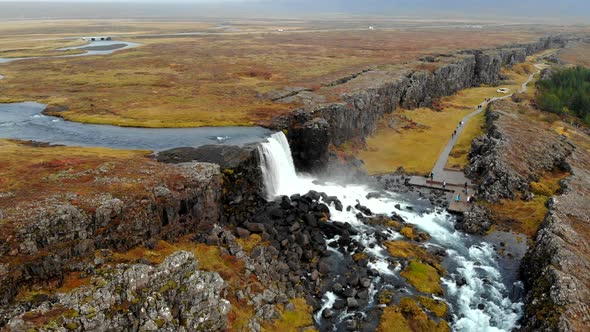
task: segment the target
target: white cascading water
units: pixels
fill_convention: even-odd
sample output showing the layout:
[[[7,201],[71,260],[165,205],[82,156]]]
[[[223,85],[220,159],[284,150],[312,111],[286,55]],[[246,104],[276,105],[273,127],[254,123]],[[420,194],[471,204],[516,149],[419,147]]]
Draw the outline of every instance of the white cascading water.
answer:
[[[267,141],[260,144],[258,150],[261,161],[261,165],[267,197],[268,199],[272,199],[281,193],[286,192],[291,185],[298,180],[290,149],[286,136],[281,132],[277,132],[270,136]]]
[[[296,174],[288,142],[283,132],[273,134],[259,149],[262,165],[262,170],[268,198],[272,199],[282,195],[304,194],[312,190],[325,193],[330,196],[337,196],[345,207],[349,206],[353,207],[358,203],[367,207],[377,214],[391,215],[394,211],[409,223],[430,234],[431,238],[427,245],[440,247],[446,249],[449,264],[454,267],[442,281],[445,288],[445,301],[451,306],[453,314],[453,331],[509,331],[515,328],[522,313],[522,303],[512,301],[509,297],[509,292],[503,282],[496,258],[496,252],[489,243],[475,241],[470,237],[454,229],[454,217],[444,211],[439,209],[425,213],[419,213],[405,209],[399,210],[395,208],[395,204],[408,205],[400,195],[393,193],[377,198],[366,199],[367,195],[373,191],[366,185],[341,185],[333,183],[318,184],[315,178]],[[371,236],[366,236],[364,231],[371,227],[356,219],[357,210],[353,208],[349,211],[337,211],[332,204],[330,208],[332,221],[348,222],[360,232],[354,239],[365,245],[367,254],[374,259],[369,265],[384,275],[399,275],[400,268],[391,269],[387,261],[388,255],[386,249]],[[333,294],[324,294],[324,307],[315,315],[318,321],[321,316],[321,311],[331,307],[334,302]],[[391,229],[388,240],[401,239],[401,235]]]

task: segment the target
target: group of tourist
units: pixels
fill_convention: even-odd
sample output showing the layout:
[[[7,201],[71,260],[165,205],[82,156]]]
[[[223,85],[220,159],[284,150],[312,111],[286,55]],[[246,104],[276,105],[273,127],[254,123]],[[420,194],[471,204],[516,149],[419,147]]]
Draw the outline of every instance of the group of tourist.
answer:
[[[452,134],[452,138],[453,138],[457,135],[458,131],[460,128],[461,127],[463,126],[464,122],[462,121],[460,121],[457,128],[456,128]]]

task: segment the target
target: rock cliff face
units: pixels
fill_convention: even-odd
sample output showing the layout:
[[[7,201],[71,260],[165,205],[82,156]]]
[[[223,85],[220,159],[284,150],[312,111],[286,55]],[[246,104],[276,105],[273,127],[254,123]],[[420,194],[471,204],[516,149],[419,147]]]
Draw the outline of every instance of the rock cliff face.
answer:
[[[590,246],[587,239],[590,234],[590,218],[587,211],[590,204],[590,157],[584,149],[578,148],[567,159],[572,175],[561,182],[562,188],[561,195],[552,198],[548,204],[550,211],[537,235],[535,244],[525,257],[521,270],[525,284],[529,290],[526,300],[526,308],[521,331],[587,331],[590,321]]]
[[[128,265],[120,265],[111,270],[103,272],[103,276],[92,286],[84,287],[71,293],[60,294],[30,310],[11,319],[6,326],[6,331],[23,331],[33,329],[37,331],[120,331],[129,330],[152,331],[219,331],[225,329],[230,308],[229,302],[221,297],[225,284],[222,278],[216,273],[198,271],[198,262],[192,253],[185,252],[176,252],[159,265],[154,267],[140,264]],[[34,318],[44,317],[42,324]]]
[[[170,163],[179,163],[192,161],[214,163],[220,166],[223,185],[220,191],[221,202],[220,209],[222,222],[234,225],[240,222],[244,222],[252,218],[255,210],[260,204],[265,202],[264,186],[260,164],[260,157],[257,150],[258,145],[254,144],[241,147],[235,146],[212,145],[195,148],[179,148],[161,152],[156,156],[159,161]]]
[[[459,90],[484,84],[497,84],[500,80],[500,70],[502,66],[508,66],[525,61],[526,56],[551,47],[563,47],[567,42],[569,37],[561,36],[543,38],[531,44],[515,45],[504,48],[488,50],[470,50],[455,54],[445,54],[434,57],[428,57],[420,61],[392,69],[374,69],[363,72],[335,86],[331,85],[316,93],[338,94],[341,102],[308,105],[304,109],[293,113],[289,119],[282,118],[275,121],[274,128],[279,130],[288,129],[295,161],[303,170],[310,171],[317,167],[322,168],[324,162],[328,160],[327,151],[330,144],[339,146],[348,140],[355,138],[363,139],[374,132],[378,121],[384,114],[391,113],[399,106],[410,108],[431,106],[436,98],[453,94]],[[310,135],[309,131],[297,129],[312,125],[308,122],[315,118],[322,118],[327,122],[327,126],[323,124],[321,130],[328,132],[322,135],[317,129],[313,133],[313,137],[322,137],[318,144],[306,144]],[[313,165],[304,159],[313,155]]]
[[[147,188],[145,198],[140,201],[128,201],[106,195],[89,202],[90,206],[83,208],[65,201],[59,200],[44,202],[30,212],[31,220],[23,220],[14,234],[0,244],[0,307],[5,306],[13,300],[20,286],[24,284],[42,283],[52,279],[60,279],[73,268],[76,259],[100,249],[124,250],[144,244],[153,239],[175,239],[190,232],[210,229],[220,218],[220,207],[222,179],[218,165],[204,163],[189,163],[172,166],[180,180],[172,188],[163,183],[153,188]],[[0,309],[0,325],[7,318]]]

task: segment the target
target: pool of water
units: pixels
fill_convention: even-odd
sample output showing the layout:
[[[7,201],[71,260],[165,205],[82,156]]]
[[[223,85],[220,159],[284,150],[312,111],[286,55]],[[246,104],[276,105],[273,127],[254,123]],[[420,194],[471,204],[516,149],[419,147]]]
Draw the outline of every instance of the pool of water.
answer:
[[[261,127],[226,127],[172,128],[137,128],[87,124],[66,121],[60,118],[41,114],[46,105],[34,102],[24,102],[20,103],[0,104],[0,138],[7,138],[34,141],[73,146],[105,147],[123,149],[142,149],[156,151],[161,151],[178,147],[196,147],[211,144],[241,145],[263,141],[273,133],[269,130]]]

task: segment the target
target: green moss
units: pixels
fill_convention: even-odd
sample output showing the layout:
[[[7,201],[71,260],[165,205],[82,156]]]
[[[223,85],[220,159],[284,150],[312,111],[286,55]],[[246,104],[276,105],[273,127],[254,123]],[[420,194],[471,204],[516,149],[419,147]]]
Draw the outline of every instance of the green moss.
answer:
[[[384,243],[389,252],[391,256],[399,258],[408,259],[419,260],[425,262],[434,267],[442,274],[447,273],[444,269],[439,263],[439,259],[435,256],[431,254],[421,247],[417,245],[410,242],[404,241],[393,241]]]
[[[564,308],[555,304],[549,296],[546,295],[550,292],[552,284],[550,280],[543,276],[541,276],[534,282],[532,290],[534,300],[527,308],[527,316],[534,316],[538,322],[542,322],[543,326],[547,328],[547,330],[557,330],[560,318],[564,311]]]
[[[436,316],[440,318],[442,318],[446,316],[448,312],[448,308],[447,304],[439,300],[434,299],[429,297],[420,296],[417,298],[421,305]]]
[[[391,291],[387,290],[385,290],[378,295],[378,302],[381,304],[389,304],[393,299],[393,294]]]
[[[73,330],[77,330],[79,327],[78,323],[74,322],[67,322],[64,327],[68,330],[73,331]]]
[[[401,272],[401,276],[403,277],[413,286],[419,291],[424,293],[442,295],[443,291],[440,281],[440,276],[437,270],[433,267],[427,264],[414,260],[412,260],[406,268]]]
[[[548,186],[543,183],[537,182],[533,182],[530,184],[531,190],[532,192],[537,195],[549,196],[553,195],[553,190],[551,190]]]
[[[166,321],[164,319],[160,318],[155,320],[155,323],[158,328],[162,328],[165,325]]]
[[[279,310],[281,313],[281,318],[271,324],[265,323],[262,329],[264,331],[299,331],[309,327],[313,326],[312,313],[312,308],[306,303],[305,299],[298,298],[291,300],[295,307],[294,311]]]
[[[179,286],[178,285],[174,280],[171,280],[169,281],[159,289],[159,293],[165,293],[173,289],[175,289]]]
[[[403,227],[400,232],[402,235],[408,239],[412,240],[416,238],[416,234],[414,233],[414,229],[411,227],[405,226],[407,227]]]

